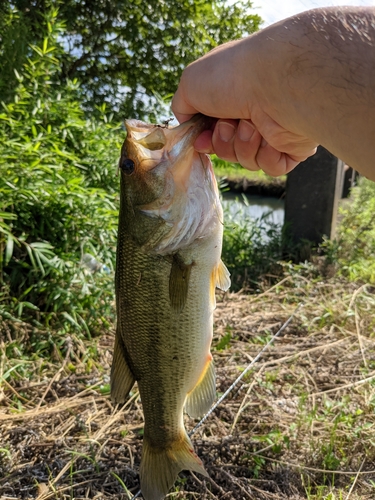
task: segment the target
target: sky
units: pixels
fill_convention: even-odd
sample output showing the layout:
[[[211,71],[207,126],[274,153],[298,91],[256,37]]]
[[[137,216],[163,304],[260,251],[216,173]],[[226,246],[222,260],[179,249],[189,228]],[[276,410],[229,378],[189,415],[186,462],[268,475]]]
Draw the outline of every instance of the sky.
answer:
[[[375,6],[375,0],[343,0],[339,1],[331,0],[253,0],[253,7],[255,11],[264,21],[263,27],[303,11],[319,7],[323,7],[339,5],[373,6]]]

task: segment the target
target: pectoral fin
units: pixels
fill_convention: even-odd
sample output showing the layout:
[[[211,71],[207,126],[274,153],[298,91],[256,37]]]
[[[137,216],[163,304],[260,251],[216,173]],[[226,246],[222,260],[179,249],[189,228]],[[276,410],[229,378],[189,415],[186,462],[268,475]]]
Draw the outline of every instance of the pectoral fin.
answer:
[[[189,281],[191,270],[192,264],[185,264],[179,256],[176,253],[173,258],[169,282],[169,294],[171,306],[175,309],[178,313],[182,311],[186,303],[188,293]]]
[[[135,382],[135,378],[128,365],[126,358],[126,350],[118,327],[117,326],[115,341],[114,351],[111,372],[111,398],[114,403],[124,403],[131,389]]]
[[[228,290],[231,284],[230,278],[230,274],[228,270],[222,261],[220,259],[220,262],[217,268],[216,273],[216,287],[224,291]]]
[[[215,371],[212,359],[207,363],[204,373],[196,386],[188,395],[185,405],[185,410],[192,418],[198,418],[204,415],[209,410],[213,403],[216,395],[215,376]]]
[[[228,290],[231,284],[230,277],[230,273],[224,264],[221,259],[217,267],[213,268],[211,275],[210,286],[210,299],[213,310],[216,308],[216,304],[215,289],[219,288],[224,291]]]

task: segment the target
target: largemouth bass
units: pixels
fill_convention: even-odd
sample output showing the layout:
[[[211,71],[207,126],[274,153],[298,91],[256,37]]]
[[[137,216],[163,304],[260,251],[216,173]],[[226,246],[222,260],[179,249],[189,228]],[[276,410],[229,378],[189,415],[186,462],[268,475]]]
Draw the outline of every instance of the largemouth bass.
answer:
[[[126,120],[127,137],[122,148],[120,161],[121,189],[116,275],[117,328],[111,377],[111,395],[114,402],[123,403],[133,385],[137,380],[143,408],[145,422],[140,477],[142,493],[145,500],[161,500],[166,496],[181,470],[192,470],[207,476],[202,463],[196,454],[184,427],[183,418],[184,408],[191,417],[200,417],[209,409],[215,397],[215,375],[210,349],[213,327],[213,311],[215,307],[215,286],[225,290],[230,286],[229,273],[220,259],[222,242],[223,216],[216,182],[209,157],[194,150],[193,145],[199,134],[209,126],[208,117],[197,115],[190,120],[174,128],[152,125],[136,120]]]

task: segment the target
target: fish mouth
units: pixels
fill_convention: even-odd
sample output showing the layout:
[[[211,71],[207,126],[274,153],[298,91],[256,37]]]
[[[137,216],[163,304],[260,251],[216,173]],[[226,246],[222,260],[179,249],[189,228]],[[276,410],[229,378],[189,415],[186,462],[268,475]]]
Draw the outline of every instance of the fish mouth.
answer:
[[[168,255],[187,247],[210,232],[216,221],[222,219],[216,181],[209,156],[194,150],[194,143],[197,137],[212,124],[212,119],[202,115],[198,115],[176,127],[164,131],[169,144],[163,150],[163,159],[153,168],[153,173],[163,179],[163,192],[150,203],[136,206],[146,216],[163,219],[165,223],[165,232],[157,238],[151,238],[143,248],[146,251],[151,251],[163,255]]]
[[[187,121],[175,127],[168,128],[168,125],[150,125],[138,120],[126,120],[125,124],[127,131],[127,141],[132,151],[133,155],[139,159],[143,171],[149,171],[154,169],[161,163],[166,161],[169,163],[179,163],[179,159],[189,154],[189,150],[193,150],[194,143],[198,136],[205,130],[210,128],[214,122],[214,119],[201,114],[197,114]]]
[[[184,154],[187,149],[193,146],[194,142],[203,131],[211,128],[215,120],[213,118],[200,114],[196,114],[189,120],[175,127],[168,130],[173,134],[173,144],[171,144],[170,153],[171,154],[174,148],[178,145],[178,150],[174,151],[175,155]]]
[[[214,119],[201,114],[197,114],[187,121],[176,127],[167,130],[166,135],[168,142],[164,150],[163,157],[161,164],[164,164],[172,176],[177,191],[181,194],[188,191],[190,182],[191,174],[194,165],[200,165],[199,169],[205,171],[210,163],[206,155],[197,152],[194,148],[194,142],[202,132],[210,127]]]

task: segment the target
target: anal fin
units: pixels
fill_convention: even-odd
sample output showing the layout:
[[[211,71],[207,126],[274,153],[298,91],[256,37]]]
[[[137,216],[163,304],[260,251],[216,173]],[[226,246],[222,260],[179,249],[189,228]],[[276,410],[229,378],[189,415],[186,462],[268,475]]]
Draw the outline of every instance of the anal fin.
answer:
[[[210,359],[206,365],[205,370],[196,386],[194,388],[188,395],[185,405],[185,410],[190,417],[197,418],[201,417],[209,410],[213,403],[216,396],[215,371],[212,359]]]
[[[124,403],[131,389],[135,382],[135,378],[128,365],[126,358],[126,350],[118,327],[117,326],[111,372],[111,398],[114,403]]]

